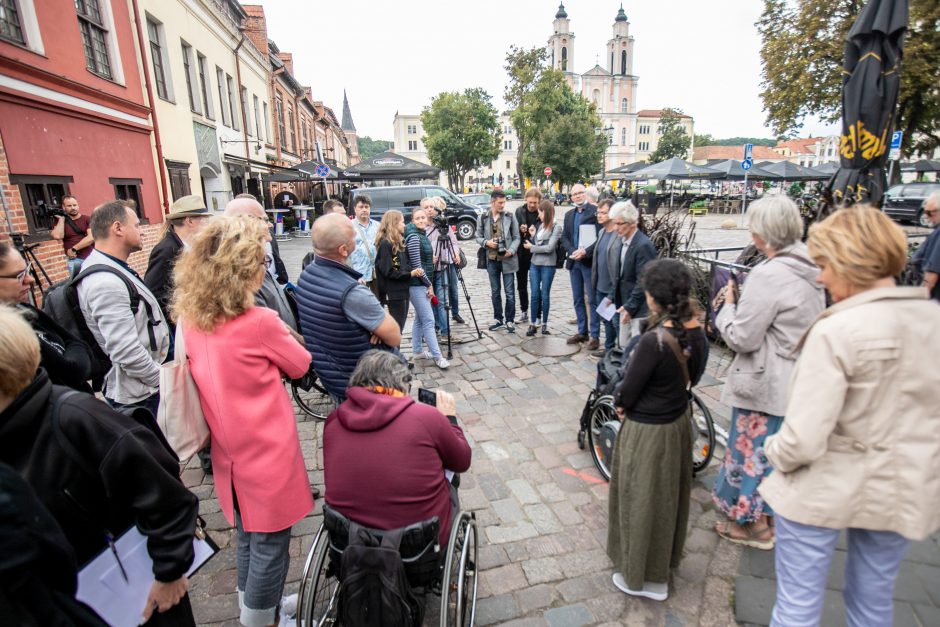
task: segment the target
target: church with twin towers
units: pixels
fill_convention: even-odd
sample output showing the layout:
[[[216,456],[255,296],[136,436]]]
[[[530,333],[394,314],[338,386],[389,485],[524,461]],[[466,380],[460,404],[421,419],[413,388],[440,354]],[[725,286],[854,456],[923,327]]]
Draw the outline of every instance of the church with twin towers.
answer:
[[[576,72],[576,40],[567,11],[562,3],[558,7],[553,24],[553,32],[547,43],[548,59],[552,66],[562,72],[573,90],[595,104],[609,142],[605,157],[605,169],[608,170],[637,161],[645,161],[658,145],[658,125],[661,109],[637,109],[639,77],[634,74],[634,52],[635,40],[630,31],[630,23],[622,4],[613,21],[611,38],[607,42],[602,62],[582,73]],[[682,122],[689,136],[693,136],[693,118],[683,115]]]

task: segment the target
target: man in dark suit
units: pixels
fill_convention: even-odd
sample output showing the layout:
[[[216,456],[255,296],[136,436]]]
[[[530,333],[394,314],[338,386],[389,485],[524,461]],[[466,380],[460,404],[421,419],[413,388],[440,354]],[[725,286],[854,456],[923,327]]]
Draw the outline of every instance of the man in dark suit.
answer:
[[[599,317],[596,311],[595,296],[591,287],[591,272],[593,252],[596,242],[597,227],[596,206],[588,202],[584,185],[576,184],[571,188],[571,198],[575,208],[565,213],[562,237],[562,244],[567,254],[566,267],[569,271],[575,311],[578,329],[577,334],[569,338],[567,344],[577,344],[583,342],[590,340],[586,347],[590,350],[596,350],[599,346]],[[581,242],[583,226],[593,226],[593,237],[588,241]],[[588,293],[588,304],[585,303],[585,292]]]
[[[657,250],[648,237],[638,230],[639,213],[632,203],[625,201],[614,204],[610,211],[610,218],[621,238],[621,246],[615,300],[620,316],[620,343],[623,347],[631,337],[640,333],[640,323],[649,314],[644,292],[640,284],[643,267],[650,261],[657,257]]]
[[[598,235],[598,240],[593,253],[591,276],[591,287],[599,305],[605,297],[614,302],[615,287],[618,277],[621,244],[621,240],[613,223],[609,218],[609,211],[614,203],[613,198],[606,198],[598,203],[597,214],[598,225],[602,229]],[[601,322],[604,328],[605,336],[604,347],[592,352],[592,356],[603,357],[605,353],[616,345],[619,335],[619,314],[608,320],[601,317]]]

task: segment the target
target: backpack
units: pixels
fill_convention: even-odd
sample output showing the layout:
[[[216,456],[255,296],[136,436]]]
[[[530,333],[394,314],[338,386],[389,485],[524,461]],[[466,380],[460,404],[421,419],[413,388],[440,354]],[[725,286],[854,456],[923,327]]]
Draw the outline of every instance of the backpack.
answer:
[[[348,544],[342,555],[340,570],[339,613],[339,623],[359,627],[420,627],[423,621],[423,605],[419,603],[408,582],[399,550],[403,530],[384,531],[380,540],[368,529],[350,521],[348,535]]]
[[[112,367],[111,360],[101,347],[88,327],[80,308],[78,293],[78,285],[86,277],[94,273],[105,272],[112,274],[121,279],[127,289],[132,313],[136,316],[142,301],[139,291],[132,281],[120,270],[106,265],[97,264],[84,269],[72,278],[62,281],[51,286],[44,294],[43,311],[69,332],[81,339],[89,346],[92,354],[91,380],[93,391],[101,392],[104,378]],[[158,348],[153,328],[157,322],[149,303],[143,300],[149,323],[148,328],[151,351]]]

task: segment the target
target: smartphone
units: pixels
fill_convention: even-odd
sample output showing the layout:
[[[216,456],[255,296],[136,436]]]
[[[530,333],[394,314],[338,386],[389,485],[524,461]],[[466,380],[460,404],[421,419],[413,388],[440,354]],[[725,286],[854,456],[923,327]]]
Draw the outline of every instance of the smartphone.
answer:
[[[732,288],[734,294],[735,302],[738,302],[740,295],[740,283],[739,276],[734,270],[730,270],[730,276],[734,284]]]
[[[430,390],[423,388],[418,388],[418,401],[422,403],[427,404],[431,406],[436,407],[436,393]]]

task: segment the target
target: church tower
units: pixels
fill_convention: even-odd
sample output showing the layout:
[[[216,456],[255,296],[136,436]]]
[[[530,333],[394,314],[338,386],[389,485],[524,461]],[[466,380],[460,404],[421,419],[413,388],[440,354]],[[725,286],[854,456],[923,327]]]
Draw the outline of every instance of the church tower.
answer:
[[[359,153],[357,131],[353,121],[349,104],[345,90],[344,91],[342,119],[341,127],[350,145],[350,165],[358,164],[361,160]]]
[[[574,73],[574,33],[570,32],[570,21],[564,5],[560,3],[553,25],[553,34],[548,41],[549,59],[552,67],[560,70],[567,75]]]
[[[608,69],[613,76],[632,76],[634,39],[629,34],[629,24],[628,19],[621,4],[613,25],[612,37],[607,44],[607,54],[609,62]]]

